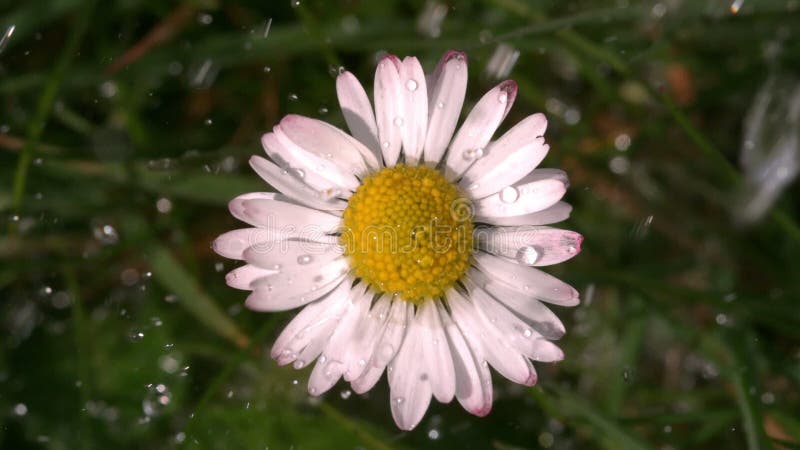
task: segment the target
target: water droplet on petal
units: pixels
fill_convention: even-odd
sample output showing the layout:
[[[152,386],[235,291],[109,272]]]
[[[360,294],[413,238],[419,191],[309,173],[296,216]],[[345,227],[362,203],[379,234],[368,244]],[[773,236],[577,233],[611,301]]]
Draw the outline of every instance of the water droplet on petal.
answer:
[[[306,265],[312,262],[313,258],[311,255],[306,254],[304,255],[298,256],[297,261],[298,264],[302,265]]]
[[[533,265],[539,259],[540,255],[537,249],[533,246],[526,246],[519,249],[516,257],[519,262],[526,265]]]
[[[404,123],[404,119],[401,117],[396,117],[393,122],[395,126],[401,127]]]
[[[418,85],[417,81],[413,79],[409,79],[406,83],[406,88],[410,91],[416,91],[418,87]]]
[[[508,103],[507,102],[508,98],[508,94],[505,92],[501,92],[498,97],[498,102],[502,104]]]
[[[465,150],[463,154],[463,158],[468,161],[471,161],[479,158],[483,156],[485,151],[481,148],[476,148],[474,149],[469,149]]]
[[[500,195],[500,200],[505,203],[512,203],[516,202],[519,197],[519,192],[515,187],[511,186],[507,186],[501,190]]]

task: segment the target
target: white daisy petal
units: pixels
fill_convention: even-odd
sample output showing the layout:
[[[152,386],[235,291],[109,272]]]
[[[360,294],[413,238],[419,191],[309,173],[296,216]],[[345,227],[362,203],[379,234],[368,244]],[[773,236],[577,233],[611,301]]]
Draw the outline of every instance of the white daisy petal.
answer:
[[[365,90],[356,77],[350,71],[341,73],[337,78],[336,83],[337,94],[341,110],[352,135],[373,152],[379,162],[381,158],[381,154],[375,117],[372,106]]]
[[[336,127],[320,120],[291,114],[284,117],[280,122],[281,128],[288,138],[300,147],[320,157],[331,161],[342,169],[357,176],[365,174],[369,167],[378,168],[378,163],[375,155],[362,144]]]
[[[426,412],[431,400],[432,390],[424,363],[420,360],[420,356],[424,350],[425,343],[422,342],[424,329],[424,325],[418,311],[416,316],[411,317],[406,335],[399,352],[389,366],[388,371],[388,376],[390,388],[390,398],[392,415],[399,428],[403,430],[411,430],[417,426]]]
[[[413,313],[413,308],[410,303],[403,301],[393,301],[386,321],[381,330],[366,371],[358,378],[352,382],[351,386],[356,393],[363,393],[371,389],[379,379],[388,364],[394,358],[402,343],[406,333],[408,320]]]
[[[534,298],[550,303],[566,306],[576,306],[579,302],[579,294],[573,287],[546,273],[532,267],[523,266],[485,252],[479,251],[474,254],[474,258],[480,270],[493,279],[504,284],[508,287]]]
[[[349,299],[352,292],[349,281],[344,281],[322,299],[306,306],[290,322],[284,329],[276,340],[271,350],[271,357],[277,360],[281,366],[295,361],[301,352],[316,341],[327,342],[335,326],[339,321],[349,305]],[[318,356],[319,352],[311,358],[303,360],[304,364]],[[321,345],[318,351],[322,351]]]
[[[538,225],[546,225],[561,222],[569,218],[572,208],[570,204],[560,201],[541,211],[516,216],[504,217],[484,217],[480,221],[493,225],[501,226]]]
[[[228,208],[232,215],[239,220],[244,222],[248,221],[245,214],[245,207],[244,203],[249,200],[258,199],[274,200],[279,195],[275,193],[261,192],[253,192],[240,195],[231,200],[228,204]]]
[[[402,140],[400,129],[394,122],[402,112],[402,88],[399,71],[403,64],[395,55],[387,55],[378,64],[375,77],[374,94],[376,121],[378,130],[378,136],[385,166],[390,167],[396,165],[400,155]]]
[[[271,133],[264,134],[261,139],[262,145],[269,157],[278,165],[288,170],[296,171],[302,171],[304,175],[303,181],[318,192],[331,193],[331,196],[346,197],[359,186],[359,181],[354,175],[343,170],[331,161],[305,150],[290,140],[283,131],[280,125],[276,125]]]
[[[252,246],[245,250],[243,254],[245,260],[249,263],[259,267],[276,271],[290,272],[297,271],[303,271],[311,267],[329,264],[333,260],[339,258],[343,252],[343,247],[337,244],[324,244],[316,242],[297,240],[285,240],[285,241],[261,243]]]
[[[431,78],[431,85],[429,85],[430,96],[428,102],[429,119],[424,152],[424,158],[426,162],[436,165],[442,158],[452,137],[460,116],[466,92],[468,74],[466,54],[456,51],[449,51],[443,56]]]
[[[496,193],[475,202],[476,216],[475,221],[487,221],[491,218],[519,216],[544,210],[559,201],[564,195],[568,186],[568,181],[563,176],[561,171],[553,172],[547,169],[537,169],[512,186],[507,187]]]
[[[251,290],[250,286],[253,281],[275,273],[276,271],[254,266],[248,264],[235,269],[226,274],[226,284],[232,288],[244,290]]]
[[[422,158],[428,124],[428,101],[425,74],[417,58],[413,57],[405,57],[400,72],[400,82],[403,87],[403,98],[401,114],[395,120],[395,125],[400,128],[406,164],[415,165]]]
[[[483,96],[473,108],[456,134],[450,146],[446,161],[446,176],[450,179],[458,179],[480,155],[507,114],[513,104],[517,91],[517,86],[515,82],[509,80],[501,83]]]
[[[308,385],[309,393],[313,395],[319,395],[330,389],[341,377],[348,366],[348,360],[352,355],[352,350],[355,343],[353,336],[357,333],[357,328],[368,311],[371,300],[371,293],[364,293],[363,284],[351,298],[351,302],[346,312],[337,325],[329,341],[321,355],[318,359],[309,379]]]
[[[308,393],[314,396],[318,396],[326,392],[338,382],[341,377],[344,370],[344,365],[335,361],[326,361],[323,357],[319,357],[309,377],[308,384]]]
[[[508,341],[507,337],[501,333],[491,324],[490,320],[482,310],[474,301],[466,299],[452,289],[447,295],[448,300],[455,321],[468,339],[474,339],[480,341],[481,355],[499,373],[508,379],[517,383],[529,386],[535,385],[537,379],[536,372],[528,359]]]
[[[254,226],[265,228],[298,230],[301,235],[309,235],[313,236],[336,232],[340,227],[341,219],[334,215],[289,202],[285,199],[278,196],[271,198],[253,198],[245,197],[241,203],[242,209],[238,218]],[[236,199],[242,199],[241,195]]]
[[[487,366],[479,363],[475,356],[475,351],[469,345],[458,327],[453,321],[443,306],[439,303],[438,308],[442,323],[446,332],[453,360],[456,385],[455,395],[459,402],[468,412],[481,417],[485,416],[491,411],[493,394],[490,374]]]
[[[317,233],[315,236],[309,233],[302,234],[302,230],[292,229],[258,228],[245,228],[230,231],[220,236],[212,243],[212,247],[215,252],[221,256],[231,259],[244,260],[244,251],[255,245],[259,245],[263,248],[273,245],[278,245],[277,242],[292,239],[299,239],[316,243],[333,245],[338,243],[338,236]]]
[[[293,173],[285,169],[281,169],[276,165],[262,157],[253,155],[249,162],[254,171],[263,179],[280,192],[290,198],[309,207],[316,209],[330,211],[343,211],[348,204],[344,201],[339,199],[326,196],[310,187],[303,182],[299,174],[305,177],[305,172],[301,171],[296,171]]]
[[[498,227],[482,228],[474,232],[474,240],[481,249],[490,253],[512,259],[519,264],[535,266],[544,266],[556,264],[570,259],[579,253],[583,237],[578,233],[572,231],[546,227],[530,226],[526,227]]]
[[[280,272],[254,281],[250,284],[254,290],[246,300],[245,306],[256,311],[279,311],[291,309],[301,306],[317,299],[329,292],[339,284],[345,277],[348,268],[348,264],[345,258],[339,258],[327,264],[316,266],[311,266],[304,270],[289,272]]]
[[[517,182],[530,172],[541,162],[548,152],[549,148],[542,137],[547,125],[547,120],[543,114],[537,113],[526,118],[513,127],[497,140],[488,145],[484,156],[477,160],[465,173],[459,185],[474,198],[482,198],[500,191],[505,187]]]
[[[558,317],[544,304],[531,296],[518,292],[500,282],[492,280],[475,268],[471,268],[468,272],[468,279],[482,288],[497,300],[512,310],[527,322],[533,329],[546,338],[551,340],[560,339],[565,333],[565,327]]]
[[[489,324],[504,336],[506,342],[527,357],[535,361],[550,362],[562,360],[564,355],[560,349],[519,318],[484,291],[471,283],[467,282],[467,287],[470,294],[470,299],[475,303],[476,309],[480,309],[489,320]]]
[[[362,376],[364,372],[368,369],[378,339],[383,330],[385,324],[388,317],[392,302],[391,297],[387,295],[383,295],[369,311],[369,313],[362,316],[361,323],[357,325],[353,338],[353,343],[351,347],[352,353],[343,377],[346,381],[351,382]]]
[[[418,316],[422,327],[421,336],[422,356],[424,360],[423,365],[427,367],[426,371],[421,375],[431,384],[432,393],[439,402],[446,403],[450,402],[455,394],[455,376],[452,357],[436,304],[439,301],[427,300],[419,307]]]

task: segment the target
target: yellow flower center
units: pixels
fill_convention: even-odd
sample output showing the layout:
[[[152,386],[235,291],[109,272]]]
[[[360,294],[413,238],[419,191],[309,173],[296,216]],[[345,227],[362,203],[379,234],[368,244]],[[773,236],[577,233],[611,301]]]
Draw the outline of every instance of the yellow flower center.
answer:
[[[455,185],[449,182],[436,170],[427,167],[399,165],[391,168],[386,168],[365,178],[361,185],[351,197],[343,215],[343,228],[340,240],[351,263],[352,271],[377,291],[398,294],[401,299],[417,304],[427,298],[438,297],[455,284],[468,268],[472,245],[472,208],[466,197],[461,194]]]

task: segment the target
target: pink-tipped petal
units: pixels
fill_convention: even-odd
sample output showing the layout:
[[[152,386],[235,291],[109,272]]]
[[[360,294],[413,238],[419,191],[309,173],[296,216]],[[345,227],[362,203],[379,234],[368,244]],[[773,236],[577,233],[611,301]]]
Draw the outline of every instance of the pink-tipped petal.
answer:
[[[512,259],[519,264],[535,266],[544,266],[556,264],[567,260],[580,253],[583,237],[576,232],[548,227],[529,226],[525,227],[491,227],[478,230],[473,236],[481,249],[490,253]]]
[[[450,146],[446,161],[446,176],[452,180],[458,179],[480,156],[510,109],[515,99],[517,91],[517,86],[515,82],[509,80],[501,83],[483,96],[473,108],[456,134]]]
[[[543,114],[537,113],[521,121],[498,139],[487,146],[484,156],[478,159],[464,174],[459,186],[475,198],[481,198],[498,192],[505,187],[517,182],[533,170],[547,154],[549,147],[545,142],[543,136],[547,123],[546,119]]]
[[[426,162],[435,165],[441,160],[451,140],[460,116],[466,92],[468,74],[466,56],[463,52],[449,51],[444,55],[431,78],[430,95],[428,102],[429,119],[424,152],[424,158]]]
[[[549,274],[535,268],[516,264],[506,259],[480,251],[474,254],[475,261],[479,269],[491,279],[498,281],[520,293],[539,300],[563,306],[576,306],[579,302],[579,294],[574,288]]]

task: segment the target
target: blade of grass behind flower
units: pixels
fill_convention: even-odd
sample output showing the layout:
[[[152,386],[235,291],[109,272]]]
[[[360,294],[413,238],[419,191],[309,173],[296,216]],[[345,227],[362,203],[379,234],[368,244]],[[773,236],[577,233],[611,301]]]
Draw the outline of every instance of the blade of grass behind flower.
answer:
[[[239,347],[246,347],[249,342],[248,338],[229,317],[200,286],[198,282],[179,262],[167,248],[159,244],[150,245],[148,260],[152,268],[153,276],[165,289],[178,296],[179,302],[187,311],[220,336],[232,342]]]

